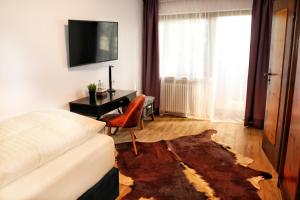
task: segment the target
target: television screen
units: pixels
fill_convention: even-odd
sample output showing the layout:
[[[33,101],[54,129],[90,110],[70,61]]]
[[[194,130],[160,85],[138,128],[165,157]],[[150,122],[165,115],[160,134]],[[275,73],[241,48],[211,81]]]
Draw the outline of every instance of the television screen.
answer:
[[[69,61],[70,67],[87,64],[107,61],[116,60],[118,59],[118,23],[116,22],[92,21],[68,20],[69,40]]]

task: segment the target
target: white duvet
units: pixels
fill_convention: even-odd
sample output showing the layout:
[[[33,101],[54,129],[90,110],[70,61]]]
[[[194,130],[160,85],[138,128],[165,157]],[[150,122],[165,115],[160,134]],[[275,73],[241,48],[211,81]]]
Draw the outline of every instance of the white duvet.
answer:
[[[102,130],[105,125],[105,123],[63,110],[52,110],[50,111],[42,111],[30,113],[7,120],[0,122],[0,188],[11,182],[19,177],[24,175],[30,172],[74,147],[84,142],[93,135]]]

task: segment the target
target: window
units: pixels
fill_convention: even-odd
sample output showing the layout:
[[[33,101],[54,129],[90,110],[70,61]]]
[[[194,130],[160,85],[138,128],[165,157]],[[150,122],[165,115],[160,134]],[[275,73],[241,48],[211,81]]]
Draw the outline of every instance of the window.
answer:
[[[173,77],[176,79],[180,79],[184,78],[199,85],[193,84],[202,91],[200,91],[199,99],[195,101],[195,95],[186,93],[187,103],[195,102],[201,104],[200,108],[206,108],[199,111],[195,111],[195,106],[186,106],[186,115],[198,118],[207,119],[218,121],[242,122],[244,116],[249,58],[251,25],[251,11],[233,11],[231,12],[219,12],[192,14],[182,14],[176,15],[160,16],[159,26],[160,54],[160,74],[163,82],[166,77]]]

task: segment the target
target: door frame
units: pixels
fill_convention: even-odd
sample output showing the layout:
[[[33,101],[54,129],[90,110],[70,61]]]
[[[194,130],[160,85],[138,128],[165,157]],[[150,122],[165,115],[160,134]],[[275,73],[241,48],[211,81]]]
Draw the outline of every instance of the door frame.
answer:
[[[281,161],[282,152],[284,149],[284,145],[286,142],[286,137],[285,133],[286,125],[289,124],[290,118],[287,113],[290,109],[288,103],[290,99],[290,89],[291,69],[292,53],[294,34],[295,7],[296,1],[294,0],[274,0],[273,10],[273,14],[278,11],[284,8],[288,8],[288,16],[287,20],[286,33],[283,62],[282,71],[281,91],[280,98],[278,116],[275,146],[270,142],[265,134],[263,134],[262,147],[274,168],[279,173],[279,168]]]

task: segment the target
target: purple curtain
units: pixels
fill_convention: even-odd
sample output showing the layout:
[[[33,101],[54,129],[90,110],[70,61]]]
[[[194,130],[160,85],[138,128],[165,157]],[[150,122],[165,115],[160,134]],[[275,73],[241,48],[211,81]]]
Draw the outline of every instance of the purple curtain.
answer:
[[[267,78],[263,74],[268,72],[269,64],[270,47],[271,39],[272,14],[273,6],[273,0],[253,0],[252,17],[251,39],[250,50],[250,55],[248,77],[247,94],[246,101],[245,118],[244,125],[262,129],[264,125],[265,109],[266,105],[267,87]]]
[[[155,108],[158,109],[160,100],[160,87],[159,64],[159,53],[158,30],[158,10],[159,4],[158,0],[144,0],[143,15],[143,52],[142,75],[142,89],[144,94],[150,96],[155,96]]]

